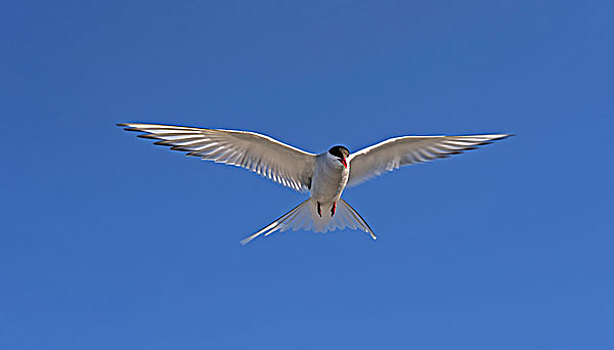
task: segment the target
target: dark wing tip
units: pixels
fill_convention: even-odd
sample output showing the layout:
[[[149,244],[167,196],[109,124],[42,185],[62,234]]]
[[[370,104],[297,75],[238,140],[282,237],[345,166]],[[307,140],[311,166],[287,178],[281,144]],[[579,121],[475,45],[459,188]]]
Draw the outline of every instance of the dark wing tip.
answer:
[[[143,131],[138,128],[133,127],[132,128],[131,123],[117,123],[116,126],[124,128],[123,130],[128,131],[138,131],[142,132]]]
[[[116,126],[123,128],[124,128],[124,130],[132,131],[135,130],[131,125],[133,124],[129,123],[117,123]],[[133,130],[130,130],[131,129]]]

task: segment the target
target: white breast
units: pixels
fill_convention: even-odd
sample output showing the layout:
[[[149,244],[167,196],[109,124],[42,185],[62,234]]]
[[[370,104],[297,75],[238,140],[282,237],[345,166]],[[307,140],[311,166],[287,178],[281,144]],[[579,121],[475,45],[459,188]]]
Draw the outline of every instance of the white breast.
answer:
[[[330,203],[338,201],[347,183],[349,175],[349,169],[347,169],[333,156],[327,152],[317,156],[314,174],[311,186],[311,197],[323,204]]]

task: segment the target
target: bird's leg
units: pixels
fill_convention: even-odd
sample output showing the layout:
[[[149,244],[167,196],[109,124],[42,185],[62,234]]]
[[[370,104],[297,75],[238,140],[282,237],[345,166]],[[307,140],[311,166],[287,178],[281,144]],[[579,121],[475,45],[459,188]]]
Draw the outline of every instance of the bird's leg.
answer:
[[[336,212],[336,208],[337,204],[338,203],[334,202],[332,207],[331,210],[331,217],[334,216],[335,212]]]
[[[320,202],[317,202],[317,211],[320,217],[322,217],[321,208]]]

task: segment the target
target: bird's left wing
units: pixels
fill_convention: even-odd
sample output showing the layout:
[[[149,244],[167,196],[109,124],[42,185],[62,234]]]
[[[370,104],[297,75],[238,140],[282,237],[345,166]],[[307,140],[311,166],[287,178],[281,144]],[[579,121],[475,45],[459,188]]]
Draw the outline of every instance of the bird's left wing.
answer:
[[[448,136],[406,136],[389,139],[351,154],[349,158],[350,172],[347,186],[354,186],[361,183],[386,171],[391,171],[400,167],[446,157],[476,148],[476,146],[487,144],[495,140],[506,138],[509,134],[488,134],[484,135]]]
[[[166,125],[131,123],[117,124],[129,131],[144,132],[138,137],[160,140],[154,144],[169,146],[171,150],[187,152],[187,155],[194,156],[207,160],[245,168],[298,191],[305,191],[309,190],[315,162],[315,155],[285,144],[270,137],[252,132],[231,130],[209,129]]]

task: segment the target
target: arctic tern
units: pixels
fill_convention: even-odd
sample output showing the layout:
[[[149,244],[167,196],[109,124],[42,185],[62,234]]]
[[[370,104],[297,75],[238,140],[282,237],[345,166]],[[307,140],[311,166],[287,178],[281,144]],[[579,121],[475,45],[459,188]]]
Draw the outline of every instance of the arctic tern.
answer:
[[[339,145],[331,147],[328,151],[318,154],[309,153],[261,134],[246,131],[214,129],[139,123],[123,123],[118,125],[128,131],[140,132],[139,137],[158,140],[155,144],[169,146],[171,150],[181,151],[204,160],[242,167],[300,192],[310,192],[309,198],[264,228],[240,241],[244,245],[261,235],[267,236],[277,231],[298,230],[324,232],[347,228],[365,231],[375,240],[375,234],[366,222],[341,196],[345,188],[357,185],[377,175],[409,165],[446,157],[510,136],[509,134],[494,134],[451,136],[407,136],[391,138],[353,153],[344,146]]]

